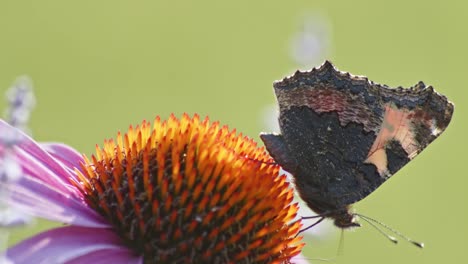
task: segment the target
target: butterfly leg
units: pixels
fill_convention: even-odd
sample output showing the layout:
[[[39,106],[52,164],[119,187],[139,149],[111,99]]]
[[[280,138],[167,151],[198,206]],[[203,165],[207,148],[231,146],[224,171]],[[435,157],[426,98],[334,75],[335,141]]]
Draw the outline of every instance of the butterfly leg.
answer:
[[[326,217],[322,216],[318,215],[320,216],[316,216],[321,218],[317,220],[317,221],[310,225],[300,230],[298,233],[299,234],[317,225],[322,222],[325,218]]]

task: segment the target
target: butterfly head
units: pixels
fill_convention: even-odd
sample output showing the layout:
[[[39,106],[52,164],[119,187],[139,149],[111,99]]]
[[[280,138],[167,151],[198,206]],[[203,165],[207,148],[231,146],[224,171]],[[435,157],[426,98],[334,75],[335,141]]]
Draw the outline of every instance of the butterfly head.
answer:
[[[361,227],[361,225],[357,222],[357,218],[355,214],[350,213],[347,209],[344,209],[333,212],[333,214],[329,216],[334,219],[334,225],[340,228],[344,229],[356,227]]]

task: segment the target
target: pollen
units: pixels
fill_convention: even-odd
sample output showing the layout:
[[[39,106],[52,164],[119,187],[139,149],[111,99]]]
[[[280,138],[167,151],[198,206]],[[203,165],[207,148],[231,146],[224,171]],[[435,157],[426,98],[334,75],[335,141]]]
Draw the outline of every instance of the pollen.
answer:
[[[302,223],[294,220],[299,206],[292,203],[293,192],[284,175],[279,175],[279,166],[275,164],[270,156],[251,139],[216,122],[210,123],[208,118],[201,120],[198,115],[190,116],[185,114],[179,119],[172,115],[164,122],[157,116],[152,125],[145,121],[136,127],[132,127],[124,134],[118,133],[116,139],[106,140],[102,147],[96,146],[96,153],[89,158],[85,158],[85,162],[77,172],[80,180],[72,183],[83,193],[87,203],[103,217],[108,220],[127,246],[143,257],[145,263],[289,263],[291,258],[299,253],[302,247],[301,237],[297,235]]]

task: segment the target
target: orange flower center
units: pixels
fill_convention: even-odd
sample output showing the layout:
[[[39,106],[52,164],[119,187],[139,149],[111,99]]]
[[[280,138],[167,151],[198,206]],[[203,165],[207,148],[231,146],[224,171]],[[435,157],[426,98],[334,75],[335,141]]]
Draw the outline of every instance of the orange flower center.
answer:
[[[285,176],[278,176],[279,167],[273,164],[270,156],[251,139],[229,130],[226,126],[220,127],[217,122],[211,124],[207,119],[201,121],[197,114],[192,118],[185,114],[180,120],[172,116],[164,122],[157,117],[152,127],[147,121],[128,131],[125,135],[117,134],[117,140],[107,140],[88,161],[87,157],[79,174],[80,182],[73,182],[85,195],[87,203],[109,221],[128,247],[144,257],[145,263],[285,263],[301,251],[300,237],[295,237],[302,224],[293,221],[297,211],[297,205],[292,203],[293,191],[285,180]]]

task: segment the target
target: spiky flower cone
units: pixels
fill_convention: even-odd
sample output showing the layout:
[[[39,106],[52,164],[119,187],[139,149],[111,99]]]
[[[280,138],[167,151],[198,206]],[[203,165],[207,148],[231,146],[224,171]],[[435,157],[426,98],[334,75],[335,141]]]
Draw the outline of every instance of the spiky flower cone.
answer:
[[[303,246],[296,235],[301,226],[300,222],[292,222],[298,207],[292,203],[293,191],[286,181],[285,176],[278,176],[279,168],[262,148],[258,148],[253,140],[229,130],[226,126],[220,127],[217,122],[210,124],[208,119],[201,121],[197,114],[192,118],[185,114],[180,120],[172,116],[164,122],[157,116],[152,127],[147,121],[128,131],[125,135],[117,134],[117,140],[106,140],[103,146],[82,166],[82,174],[78,170],[80,181],[72,183],[84,193],[88,204],[107,219],[126,243],[136,254],[144,256],[145,263],[288,263],[292,257],[298,254]]]

